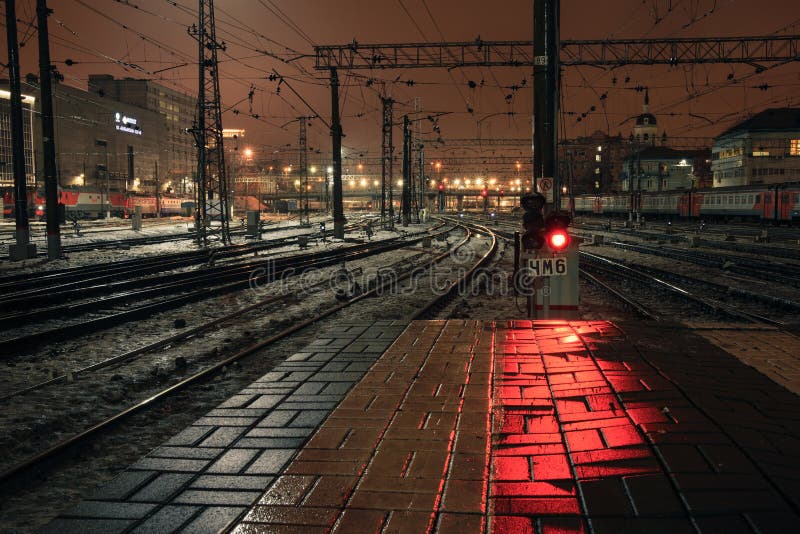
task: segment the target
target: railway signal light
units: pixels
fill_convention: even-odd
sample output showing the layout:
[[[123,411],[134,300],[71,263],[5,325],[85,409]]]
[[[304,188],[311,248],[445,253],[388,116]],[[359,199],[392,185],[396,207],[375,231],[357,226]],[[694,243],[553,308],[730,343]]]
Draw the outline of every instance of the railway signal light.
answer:
[[[548,247],[554,252],[562,252],[570,245],[571,239],[567,230],[568,227],[571,222],[571,217],[568,213],[559,211],[550,213],[546,218],[544,222],[545,236]]]
[[[545,223],[542,213],[542,209],[545,204],[545,197],[538,193],[528,193],[520,197],[520,204],[524,211],[523,216],[523,227],[524,231],[521,237],[521,244],[523,249],[528,250],[540,250],[544,245],[545,241],[544,237]]]
[[[482,189],[480,193],[481,196],[485,198],[488,196],[488,191],[486,189]]]

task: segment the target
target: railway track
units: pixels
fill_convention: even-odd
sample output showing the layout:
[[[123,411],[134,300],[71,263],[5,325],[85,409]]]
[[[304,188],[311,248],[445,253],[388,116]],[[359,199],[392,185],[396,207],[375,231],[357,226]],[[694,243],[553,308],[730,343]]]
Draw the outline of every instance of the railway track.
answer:
[[[599,255],[581,251],[581,269],[590,275],[587,279],[593,282],[598,282],[601,287],[612,290],[612,294],[632,307],[643,316],[660,320],[667,318],[682,320],[688,314],[685,306],[667,302],[656,297],[648,297],[658,301],[657,310],[655,305],[647,306],[643,301],[624,294],[617,288],[620,284],[611,284],[598,276],[610,276],[630,287],[635,285],[649,292],[668,295],[678,302],[688,304],[704,313],[713,317],[723,317],[730,320],[781,327],[785,326],[783,322],[778,321],[762,314],[738,308],[688,288],[690,282],[699,283],[700,281],[683,276],[671,274],[670,278],[677,278],[676,282],[668,281],[666,276],[659,276],[662,272],[629,266]],[[751,296],[745,293],[742,297],[746,299]]]
[[[0,474],[0,485],[7,490],[26,484],[35,476],[57,464],[66,452],[76,450],[89,440],[107,432],[135,414],[144,412],[177,393],[202,382],[234,363],[262,351],[266,348],[288,338],[304,329],[338,313],[343,310],[376,295],[402,281],[419,277],[421,269],[426,272],[455,253],[470,242],[474,236],[473,231],[466,225],[459,225],[467,234],[459,243],[433,258],[422,268],[418,267],[404,272],[401,276],[387,280],[376,278],[366,290],[322,311],[307,319],[290,326],[233,354],[227,355],[204,368],[150,395],[145,399],[126,408],[14,464]],[[411,315],[411,319],[431,314],[444,301],[453,297],[453,293],[463,280],[456,280],[444,291],[433,295]],[[476,261],[472,267],[461,276],[467,280],[482,265],[489,261],[497,248],[497,238],[491,238],[487,252]],[[38,385],[0,399],[4,401],[67,379],[63,377],[48,384]],[[97,363],[103,368],[134,357],[131,353],[126,353],[107,363]],[[174,336],[160,341],[160,346],[176,341]],[[232,314],[219,319],[216,323],[234,318]],[[268,299],[256,305],[267,305],[275,300]],[[198,332],[185,332],[185,336],[190,337]],[[241,309],[233,313],[242,314],[248,310]]]
[[[726,271],[796,287],[800,287],[800,265],[790,263],[769,261],[764,259],[691,250],[677,249],[663,246],[659,247],[615,241],[611,241],[606,244],[622,249],[674,259],[680,261],[692,263],[706,267],[722,269]]]
[[[35,290],[8,295],[0,303],[6,309],[22,310],[0,315],[0,329],[8,329],[33,324],[46,319],[73,317],[77,314],[113,310],[110,314],[30,332],[0,340],[0,350],[6,357],[51,341],[63,341],[146,317],[156,313],[180,307],[190,303],[244,289],[250,286],[253,273],[266,269],[272,279],[281,279],[308,271],[398,249],[423,240],[429,234],[423,233],[417,237],[393,239],[292,256],[265,257],[245,262],[116,282],[104,277],[90,279],[91,286],[81,281],[76,288],[74,283],[48,290]],[[55,304],[45,308],[39,306],[45,294],[47,302]],[[146,302],[132,308],[127,307],[131,302]],[[75,300],[82,297],[94,297],[87,300]]]

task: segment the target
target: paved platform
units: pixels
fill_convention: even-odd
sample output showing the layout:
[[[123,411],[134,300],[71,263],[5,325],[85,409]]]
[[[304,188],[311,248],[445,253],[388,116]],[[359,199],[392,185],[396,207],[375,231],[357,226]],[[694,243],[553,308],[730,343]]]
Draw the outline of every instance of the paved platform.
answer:
[[[386,322],[341,325],[167,442],[44,529],[49,531],[330,532],[800,532],[800,398],[720,347],[735,341],[682,327],[578,321],[521,321],[502,323],[454,320],[415,322],[408,326]],[[762,349],[769,343],[797,342],[779,332],[759,332],[757,337],[736,337],[735,346],[747,349],[749,339]]]

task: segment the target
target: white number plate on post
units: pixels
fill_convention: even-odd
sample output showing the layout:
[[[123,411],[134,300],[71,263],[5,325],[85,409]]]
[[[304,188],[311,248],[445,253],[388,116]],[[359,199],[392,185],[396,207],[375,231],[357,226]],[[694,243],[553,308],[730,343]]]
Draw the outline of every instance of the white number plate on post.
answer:
[[[535,276],[566,276],[568,263],[566,257],[557,257],[555,258],[532,258],[528,259],[528,268],[532,270]]]

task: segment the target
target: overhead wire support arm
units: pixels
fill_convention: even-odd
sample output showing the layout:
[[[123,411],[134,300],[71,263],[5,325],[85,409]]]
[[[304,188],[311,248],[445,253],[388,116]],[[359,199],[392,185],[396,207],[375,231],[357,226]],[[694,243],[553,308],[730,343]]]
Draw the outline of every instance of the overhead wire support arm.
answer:
[[[718,63],[768,63],[800,60],[800,34],[763,36],[651,39],[576,40],[562,40],[558,47],[561,66],[598,66]],[[362,44],[355,42],[343,45],[315,45],[315,69],[324,70],[334,67],[350,70],[420,68],[455,68],[476,66],[495,67],[534,66],[533,41],[490,41],[477,40],[470,42],[412,43],[382,44]]]

